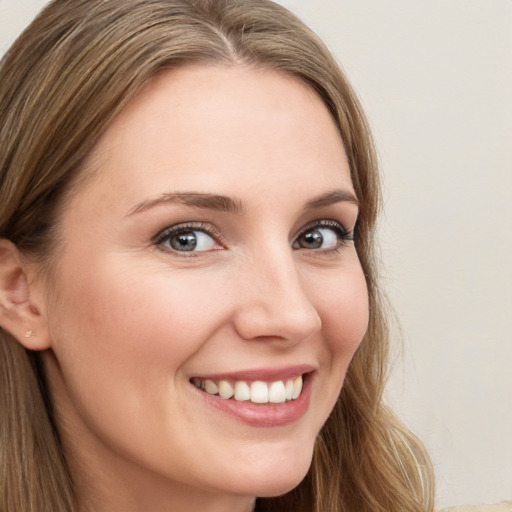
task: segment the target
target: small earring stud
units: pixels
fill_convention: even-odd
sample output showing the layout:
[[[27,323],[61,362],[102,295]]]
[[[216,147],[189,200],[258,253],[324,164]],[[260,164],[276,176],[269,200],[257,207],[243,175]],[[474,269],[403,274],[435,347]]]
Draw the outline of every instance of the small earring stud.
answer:
[[[33,331],[31,329],[27,331],[25,335],[26,338],[30,338],[32,335]]]

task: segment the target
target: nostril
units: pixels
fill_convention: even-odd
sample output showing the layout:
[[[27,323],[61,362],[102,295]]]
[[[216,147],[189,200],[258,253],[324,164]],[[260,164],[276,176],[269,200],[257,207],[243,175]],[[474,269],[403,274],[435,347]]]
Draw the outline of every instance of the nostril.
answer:
[[[246,305],[238,308],[233,317],[234,328],[241,338],[248,340],[270,341],[274,340],[298,342],[311,338],[321,330],[322,324],[320,316],[314,307],[310,304],[294,307],[288,304],[282,305]]]
[[[304,287],[303,279],[297,269],[295,260],[288,257],[284,259],[273,250],[273,258],[251,260],[251,268],[244,267],[247,273],[243,282],[236,291],[237,295],[232,317],[235,330],[242,339],[268,341],[274,340],[295,342],[307,339],[320,331],[322,323],[319,313]]]

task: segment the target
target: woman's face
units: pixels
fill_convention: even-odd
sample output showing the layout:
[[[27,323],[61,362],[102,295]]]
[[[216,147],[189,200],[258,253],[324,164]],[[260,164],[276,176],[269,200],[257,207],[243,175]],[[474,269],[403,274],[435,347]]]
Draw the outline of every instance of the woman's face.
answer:
[[[108,129],[89,158],[92,175],[67,204],[61,219],[62,243],[46,310],[51,349],[44,354],[57,420],[75,472],[80,470],[99,496],[102,492],[133,503],[146,493],[146,502],[170,489],[175,499],[200,500],[200,496],[248,496],[281,494],[299,483],[308,469],[316,436],[333,408],[351,360],[366,330],[368,317],[367,288],[352,238],[358,210],[343,144],[334,123],[320,99],[300,82],[277,72],[240,67],[189,66],[159,75],[135,98]]]

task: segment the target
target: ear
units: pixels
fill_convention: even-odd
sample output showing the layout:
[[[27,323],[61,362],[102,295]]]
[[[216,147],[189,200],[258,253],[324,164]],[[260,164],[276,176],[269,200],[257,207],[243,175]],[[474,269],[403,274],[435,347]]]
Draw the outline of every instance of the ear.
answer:
[[[40,305],[36,303],[31,288],[34,284],[30,282],[29,263],[24,259],[15,245],[6,239],[0,239],[0,326],[14,337],[26,348],[32,350],[44,350],[50,347],[50,339],[45,318],[41,311]]]

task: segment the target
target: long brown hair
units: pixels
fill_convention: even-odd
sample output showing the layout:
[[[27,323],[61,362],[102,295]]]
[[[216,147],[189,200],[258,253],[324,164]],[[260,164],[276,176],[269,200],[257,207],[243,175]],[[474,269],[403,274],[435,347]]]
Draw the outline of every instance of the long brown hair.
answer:
[[[380,205],[378,172],[373,142],[361,107],[345,76],[321,41],[290,12],[268,0],[55,0],[48,5],[11,47],[0,66],[0,238],[10,239],[20,250],[48,267],[59,239],[56,220],[63,202],[79,180],[83,161],[112,120],[157,72],[191,62],[242,64],[271,68],[292,75],[310,86],[322,99],[339,127],[348,157],[354,188],[361,205],[358,226],[357,249],[367,282],[370,302],[370,324],[366,335],[351,364],[342,392],[330,417],[318,437],[312,464],[304,482],[285,496],[258,500],[258,508],[267,511],[342,512],[431,511],[433,498],[432,468],[420,442],[402,426],[382,400],[387,368],[388,340],[385,306],[378,285],[374,233]],[[26,350],[3,329],[0,333],[0,509],[4,512],[73,512],[78,509],[71,478],[59,440],[37,355]]]

